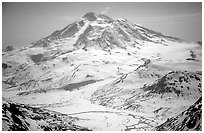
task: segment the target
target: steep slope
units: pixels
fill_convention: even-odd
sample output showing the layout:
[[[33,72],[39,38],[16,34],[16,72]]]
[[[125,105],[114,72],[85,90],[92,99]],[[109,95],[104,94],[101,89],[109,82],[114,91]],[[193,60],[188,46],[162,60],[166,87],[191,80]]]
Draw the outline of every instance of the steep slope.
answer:
[[[84,22],[82,21],[78,21],[80,22],[75,22],[67,26],[61,30],[53,32],[52,34],[33,43],[34,44],[30,47],[35,47],[39,46],[42,47],[46,47],[53,41],[58,40],[62,38],[66,38],[71,37],[77,33],[84,25]]]
[[[75,38],[76,36],[76,43],[81,40],[81,37],[77,37],[77,36],[78,35],[83,36],[87,33],[82,34],[81,35],[82,31],[87,32],[87,30],[90,31],[94,29],[95,28],[99,31],[101,31],[105,30],[103,33],[99,32],[97,36],[97,40],[92,40],[93,44],[98,45],[98,40],[98,39],[103,41],[106,36],[103,35],[107,32],[107,30],[111,31],[114,36],[120,35],[117,37],[113,37],[116,38],[121,41],[118,42],[107,40],[107,42],[112,49],[112,42],[114,46],[118,43],[119,48],[122,41],[123,43],[143,41],[159,43],[164,43],[170,41],[180,42],[183,40],[178,39],[178,38],[166,36],[162,34],[146,28],[142,26],[135,24],[132,23],[125,19],[121,19],[115,20],[105,15],[101,14],[98,15],[92,12],[90,12],[86,14],[80,20],[73,23],[67,26],[61,30],[53,32],[52,34],[33,43],[31,47],[46,47],[55,42],[60,43],[66,38]],[[94,28],[90,30],[90,24]],[[84,48],[82,47],[78,47],[76,44],[75,47],[80,48]],[[104,46],[99,45],[99,47],[101,46],[103,50]],[[88,41],[86,42],[92,41],[86,39]],[[87,38],[89,36],[87,35],[86,35]],[[113,33],[113,31],[117,31],[115,32]],[[103,26],[106,25],[105,27]]]
[[[119,28],[119,33],[126,34],[125,36],[129,36],[130,37],[136,41],[139,40],[152,42],[157,43],[164,43],[170,41],[172,41],[181,42],[182,40],[178,38],[174,37],[166,36],[162,34],[155,31],[149,29],[137,24],[132,23],[126,19],[118,19],[120,20],[116,20],[113,24],[116,29]]]
[[[115,20],[103,14],[99,14],[98,17],[102,19],[102,22],[100,23],[106,23],[104,22],[111,23]]]
[[[40,122],[44,123],[45,128],[51,130],[71,130],[74,126],[74,130],[131,130],[153,130],[155,127],[164,122],[169,118],[176,116],[187,109],[202,95],[202,46],[195,43],[190,43],[174,37],[167,36],[124,19],[119,19],[115,20],[105,15],[89,12],[80,19],[60,30],[58,30],[46,37],[41,39],[29,46],[3,53],[2,62],[2,97],[10,99],[11,103],[4,102],[5,110],[4,130],[45,130]],[[33,119],[32,115],[40,115],[40,121]],[[16,114],[11,111],[10,104],[11,104],[18,113]],[[64,127],[56,129],[52,127],[52,123],[58,127]],[[9,123],[14,126],[9,127]],[[65,121],[64,125],[61,121]],[[11,116],[12,112],[15,115]],[[43,119],[48,117],[48,120]],[[35,129],[30,128],[35,126]],[[28,123],[31,123],[30,127]],[[61,113],[53,112],[56,111]]]
[[[108,49],[106,48],[111,49],[119,47],[117,48],[123,48],[125,47],[123,42],[121,42],[121,41],[114,33],[110,28],[106,28],[104,32],[102,33],[101,37],[97,38],[97,39],[96,41],[100,48],[104,49]]]
[[[92,103],[98,104],[104,106],[111,107],[115,109],[122,110],[128,110],[136,112],[151,113],[162,120],[165,120],[169,116],[176,115],[178,110],[182,110],[187,107],[198,99],[202,95],[201,82],[201,72],[191,72],[183,71],[185,72],[179,71],[173,71],[168,72],[168,68],[164,68],[157,66],[156,70],[151,63],[146,65],[142,65],[134,72],[122,75],[122,76],[111,83],[105,85],[101,88],[94,92],[91,99]],[[165,71],[169,73],[164,76]],[[182,104],[176,102],[178,101],[182,101]],[[163,69],[161,72],[161,68]]]
[[[178,97],[181,96],[188,99],[189,98],[198,99],[201,95],[202,91],[201,86],[201,72],[197,72],[195,73],[184,71],[185,72],[177,71],[172,71],[160,79],[158,80],[152,85],[145,87],[144,86],[144,91],[148,91],[150,93],[162,94],[171,93],[171,92],[175,93]]]
[[[186,110],[177,116],[176,117],[168,118],[167,121],[160,125],[155,128],[158,131],[202,131],[202,97],[201,97],[191,106]]]
[[[35,130],[44,131],[64,131],[68,130],[75,131],[90,131],[90,129],[79,126],[74,124],[74,121],[78,120],[77,119],[77,118],[72,117],[58,113],[51,111],[38,108],[35,108],[24,105],[19,104],[5,101],[3,101],[2,108],[2,130],[5,131],[37,131]]]
[[[94,21],[97,20],[97,15],[93,12],[89,12],[87,13],[82,17],[90,21]]]
[[[87,37],[88,37],[90,31],[93,29],[91,25],[89,25],[85,31],[81,34],[80,34],[78,39],[74,45],[76,47],[79,49],[79,48],[83,48],[84,49],[89,46],[91,42],[89,41]]]

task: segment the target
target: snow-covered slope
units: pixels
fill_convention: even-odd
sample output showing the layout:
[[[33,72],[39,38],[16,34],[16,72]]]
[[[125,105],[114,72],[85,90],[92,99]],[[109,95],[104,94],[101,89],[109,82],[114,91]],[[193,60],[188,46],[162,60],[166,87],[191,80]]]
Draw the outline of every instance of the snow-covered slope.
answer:
[[[17,104],[12,102],[8,102],[4,100],[3,99],[2,110],[2,130],[5,131],[54,131],[68,131],[66,130],[73,131],[91,131],[90,129],[86,128],[76,125],[74,121],[78,120],[77,119],[77,118],[72,117],[59,113],[47,110],[44,110],[37,108],[30,107],[26,105]]]
[[[159,131],[202,131],[202,97],[201,97],[191,106],[186,110],[177,116],[172,118],[166,119],[168,120],[164,123],[156,127],[155,129]]]
[[[61,30],[53,32],[52,34],[33,43],[34,44],[30,47],[39,47],[37,46],[47,47],[53,43],[57,43],[57,44],[61,42],[66,38],[66,39],[75,38],[76,42],[76,43],[71,44],[71,43],[68,45],[74,45],[75,48],[81,48],[86,47],[90,45],[90,41],[92,44],[99,45],[100,48],[104,49],[108,47],[112,49],[114,44],[115,45],[120,47],[120,45],[126,43],[136,43],[139,41],[148,41],[158,43],[164,43],[164,45],[166,41],[174,41],[179,42],[183,41],[179,39],[174,37],[166,36],[162,34],[146,28],[137,24],[132,23],[125,19],[121,19],[115,20],[105,15],[101,14],[98,15],[92,12],[90,12],[86,14],[80,20],[72,23]],[[80,46],[82,42],[85,46],[81,47]],[[100,44],[103,43],[103,45]],[[95,32],[90,32],[93,31]]]
[[[152,63],[147,65],[143,65],[133,72],[123,75],[112,82],[103,86],[103,87],[94,92],[92,95],[91,101],[96,104],[113,108],[119,110],[129,110],[135,112],[151,113],[155,115],[153,116],[162,120],[170,116],[174,115],[179,112],[176,111],[185,109],[185,106],[190,106],[194,102],[200,97],[202,96],[201,79],[201,72],[194,72],[196,73],[191,72],[183,71],[185,72],[179,71],[173,71],[169,72],[165,75],[162,75],[171,69],[159,66],[155,67]]]
[[[93,130],[154,130],[155,127],[164,122],[169,118],[178,115],[194,103],[201,97],[202,91],[202,46],[195,43],[190,43],[174,37],[167,36],[124,19],[119,19],[115,20],[105,15],[89,12],[77,21],[76,21],[62,29],[54,32],[48,36],[37,41],[29,46],[3,53],[2,60],[2,96],[17,104],[25,104],[31,107],[37,107],[42,110],[47,109],[61,113],[68,114],[73,117],[77,117],[76,124],[82,127]]]

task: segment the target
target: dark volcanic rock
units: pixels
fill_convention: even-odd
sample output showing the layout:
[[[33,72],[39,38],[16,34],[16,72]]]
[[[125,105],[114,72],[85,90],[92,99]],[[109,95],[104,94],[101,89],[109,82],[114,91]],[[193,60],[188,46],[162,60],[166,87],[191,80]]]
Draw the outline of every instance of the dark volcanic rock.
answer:
[[[86,13],[83,17],[89,20],[90,21],[95,21],[97,18],[96,14],[92,12],[87,12],[89,13]]]
[[[24,131],[35,130],[54,131],[63,131],[67,130],[76,131],[90,131],[90,129],[74,124],[74,121],[78,119],[77,118],[71,117],[64,114],[59,113],[39,108],[36,108],[21,104],[19,104],[3,101],[2,108],[2,130],[5,131]]]
[[[175,117],[167,119],[167,121],[160,125],[155,128],[158,131],[201,131],[202,129],[202,97],[198,99],[197,102],[196,102],[185,111],[183,112],[179,115]]]

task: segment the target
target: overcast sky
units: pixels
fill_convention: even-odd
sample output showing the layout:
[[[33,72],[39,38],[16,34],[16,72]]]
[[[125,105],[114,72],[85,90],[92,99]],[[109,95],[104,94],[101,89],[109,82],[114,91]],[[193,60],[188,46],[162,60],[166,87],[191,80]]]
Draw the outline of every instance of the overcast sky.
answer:
[[[36,41],[48,35],[56,30],[59,30],[63,28],[67,25],[75,21],[80,18],[86,13],[90,11],[97,13],[103,13],[115,19],[120,18],[125,18],[133,22],[140,24],[149,28],[167,35],[178,37],[184,39],[188,41],[202,41],[202,3],[160,3],[136,3],[138,2],[130,3],[109,3],[111,2],[103,3],[81,3],[76,3],[2,3],[2,35],[3,47],[10,45],[19,46],[24,45],[28,45],[32,42]]]

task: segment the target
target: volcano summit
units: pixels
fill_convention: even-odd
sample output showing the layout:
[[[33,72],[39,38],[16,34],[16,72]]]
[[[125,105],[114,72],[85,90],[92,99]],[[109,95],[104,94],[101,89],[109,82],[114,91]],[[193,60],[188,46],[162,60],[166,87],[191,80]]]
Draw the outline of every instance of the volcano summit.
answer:
[[[103,14],[97,14],[90,11],[81,18],[62,29],[55,31],[46,37],[44,37],[28,46],[11,51],[3,52],[2,58],[2,94],[3,98],[2,111],[2,130],[58,130],[112,131],[175,130],[202,130],[201,118],[202,108],[202,46],[196,43],[190,42],[174,37],[168,36],[127,20],[128,19],[113,19]]]

